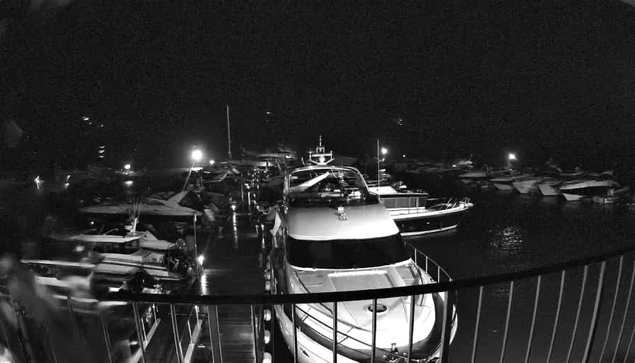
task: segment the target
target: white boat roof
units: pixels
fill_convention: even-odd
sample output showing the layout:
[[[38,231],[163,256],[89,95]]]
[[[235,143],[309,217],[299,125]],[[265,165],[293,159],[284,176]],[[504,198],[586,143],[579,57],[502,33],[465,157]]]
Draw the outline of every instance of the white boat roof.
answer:
[[[366,239],[384,237],[398,234],[399,230],[387,210],[380,203],[371,205],[351,206],[344,206],[345,220],[341,220],[336,207],[321,206],[307,207],[290,207],[286,215],[289,236],[299,240],[322,240],[326,241],[340,239]]]
[[[401,194],[391,186],[380,186],[378,187],[368,187],[368,190],[373,193],[380,195]]]
[[[359,177],[363,179],[358,169],[353,167],[347,166],[324,165],[306,165],[308,166],[297,167],[290,171],[290,175],[298,172],[307,171],[312,170],[310,171],[321,170],[327,171],[334,170],[347,170],[352,171],[350,170],[357,172],[361,176]]]

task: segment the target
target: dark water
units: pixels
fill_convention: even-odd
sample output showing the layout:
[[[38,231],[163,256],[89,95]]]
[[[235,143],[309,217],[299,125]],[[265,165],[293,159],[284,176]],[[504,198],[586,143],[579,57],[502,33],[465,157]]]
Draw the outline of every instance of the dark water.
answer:
[[[588,203],[566,203],[559,198],[528,197],[514,193],[478,193],[470,195],[475,205],[456,231],[410,239],[408,241],[443,266],[454,279],[466,278],[548,265],[580,257],[598,254],[629,245],[635,240],[635,211],[631,211],[628,205],[603,205]],[[37,241],[46,217],[53,206],[56,219],[72,221],[76,217],[72,209],[64,206],[67,201],[51,197],[32,187],[0,191],[0,222],[4,231],[0,236],[2,251],[24,251],[24,246]],[[617,290],[618,260],[612,260],[607,266],[604,292],[593,353],[596,359],[600,356],[602,344],[609,330],[607,349],[610,360],[617,345],[621,344],[617,352],[618,362],[622,360],[635,320],[635,308],[628,311],[622,339],[617,341],[619,326],[624,316],[629,279],[633,270],[633,257],[629,256],[625,259]],[[510,287],[509,283],[484,287],[477,355],[477,361],[497,361],[501,354]],[[523,361],[525,356],[537,287],[535,278],[515,282],[505,361]],[[542,278],[535,330],[530,360],[544,361],[550,342],[558,298],[560,276],[556,274]],[[565,361],[572,337],[583,272],[581,267],[567,273],[552,362]],[[459,328],[453,344],[452,362],[470,361],[477,314],[478,289],[466,289],[459,292]],[[592,265],[589,269],[577,332],[571,354],[571,361],[580,361],[589,330],[599,273],[599,265]],[[619,292],[611,330],[607,328],[615,290]]]

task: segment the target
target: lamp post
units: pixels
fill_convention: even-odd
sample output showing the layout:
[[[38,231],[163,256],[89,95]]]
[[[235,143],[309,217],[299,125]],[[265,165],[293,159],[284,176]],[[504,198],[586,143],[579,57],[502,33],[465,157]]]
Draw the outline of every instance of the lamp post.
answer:
[[[517,158],[515,154],[513,153],[509,153],[508,156],[508,169],[512,169],[512,163],[513,161],[517,161]]]
[[[190,168],[184,185],[182,191],[185,191],[187,187],[191,174],[196,163],[202,159],[203,155],[202,151],[199,149],[194,149],[191,153],[191,157],[193,161],[192,165]]]

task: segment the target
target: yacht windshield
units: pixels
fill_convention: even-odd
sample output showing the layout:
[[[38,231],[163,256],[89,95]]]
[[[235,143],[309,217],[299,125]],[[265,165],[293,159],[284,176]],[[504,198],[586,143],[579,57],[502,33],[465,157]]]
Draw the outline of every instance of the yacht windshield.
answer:
[[[397,234],[392,236],[369,239],[349,240],[331,240],[325,241],[299,240],[289,237],[287,241],[287,258],[289,263],[294,266],[308,268],[339,269],[365,268],[383,266],[405,261],[409,258],[405,249],[401,236]]]
[[[339,203],[349,205],[365,201],[368,196],[368,192],[363,180],[357,171],[352,169],[334,168],[331,169],[325,168],[304,170],[292,173],[290,177],[288,197],[291,204],[321,203]]]

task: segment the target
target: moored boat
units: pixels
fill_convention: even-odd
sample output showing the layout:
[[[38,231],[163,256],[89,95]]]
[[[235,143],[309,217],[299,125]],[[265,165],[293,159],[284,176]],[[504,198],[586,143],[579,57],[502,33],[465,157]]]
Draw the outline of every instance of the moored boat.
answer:
[[[369,192],[361,173],[355,168],[329,166],[323,149],[318,149],[316,155],[321,161],[318,165],[303,167],[290,171],[285,179],[284,207],[279,210],[278,220],[271,232],[274,237],[274,265],[276,269],[275,291],[284,294],[347,291],[396,287],[432,283],[433,279],[407,255],[399,230],[377,196]],[[333,304],[296,304],[295,310],[288,306],[275,305],[277,320],[286,343],[293,353],[296,338],[298,350],[297,360],[302,363],[331,361],[334,328],[342,339],[337,342],[337,360],[343,362],[368,361],[372,354],[373,338],[372,319],[376,315],[376,356],[389,360],[400,359],[409,351],[409,322],[414,319],[411,359],[427,361],[439,355],[443,309],[445,305],[444,296],[437,294],[429,294],[421,296],[378,299],[376,311],[368,302],[340,302],[336,317],[337,328],[334,327]],[[457,328],[456,313],[453,320],[452,337]]]
[[[591,198],[595,195],[601,195],[607,192],[611,188],[615,187],[617,183],[610,179],[595,180],[593,179],[589,179],[585,180],[576,180],[563,183],[559,188],[563,195],[567,201],[578,201],[584,199]]]
[[[460,223],[466,213],[473,205],[467,198],[463,199],[448,199],[442,200],[438,198],[431,198],[425,193],[399,192],[390,186],[383,186],[378,188],[368,188],[371,192],[379,195],[381,202],[386,208],[397,225],[403,236],[412,236],[432,233],[455,229]]]

